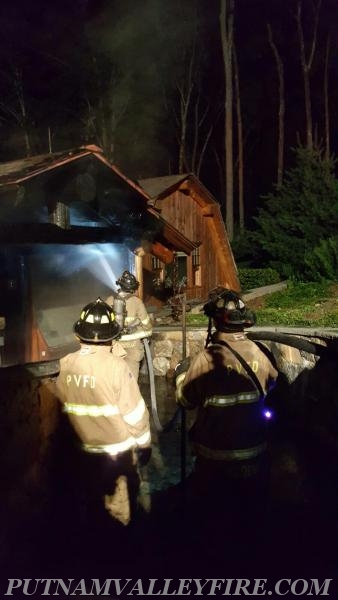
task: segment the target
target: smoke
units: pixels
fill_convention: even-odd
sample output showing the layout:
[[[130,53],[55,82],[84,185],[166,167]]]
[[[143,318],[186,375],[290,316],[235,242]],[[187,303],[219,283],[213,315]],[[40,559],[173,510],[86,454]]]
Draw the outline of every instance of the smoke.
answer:
[[[66,245],[38,245],[33,249],[27,249],[27,254],[25,260],[29,274],[30,283],[33,294],[33,302],[36,307],[64,306],[74,304],[86,304],[100,296],[104,299],[111,291],[116,289],[116,281],[124,269],[132,269],[133,255],[124,244],[108,244]]]
[[[73,324],[78,319],[82,309],[85,305],[96,300],[100,296],[104,301],[116,288],[116,281],[125,269],[133,270],[134,256],[125,244],[104,243],[104,244],[70,245],[45,244],[27,245],[11,245],[10,250],[5,245],[0,245],[1,270],[0,277],[3,292],[1,300],[5,308],[5,314],[18,315],[22,305],[30,312],[31,307],[37,324],[48,346],[52,348],[74,343]],[[18,334],[22,339],[23,344],[31,344],[25,338],[27,331],[23,327]]]
[[[122,168],[137,178],[156,175],[156,162],[161,170],[167,170],[171,143],[175,137],[172,109],[169,105],[181,65],[185,46],[190,45],[194,22],[195,2],[145,0],[137,3],[127,0],[123,3],[104,2],[102,7],[88,23],[87,36],[91,50],[91,57],[95,57],[95,71],[91,79],[92,92],[104,100],[106,114],[110,112],[111,116],[109,123],[111,129],[113,153],[112,160]]]
[[[94,245],[84,245],[72,247],[66,246],[62,248],[58,247],[55,255],[49,256],[49,269],[51,273],[55,273],[66,278],[85,270],[89,271],[93,275],[93,280],[97,280],[109,287],[115,288],[116,275],[119,271],[124,261],[121,257],[124,253],[120,244],[96,244]]]

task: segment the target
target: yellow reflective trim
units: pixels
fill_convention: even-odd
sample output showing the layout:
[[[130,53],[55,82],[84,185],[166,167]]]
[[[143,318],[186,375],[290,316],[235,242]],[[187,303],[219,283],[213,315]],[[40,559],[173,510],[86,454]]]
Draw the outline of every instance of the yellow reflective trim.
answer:
[[[122,417],[127,424],[132,425],[136,425],[142,418],[145,412],[145,404],[143,399],[142,397],[138,403],[135,409]]]
[[[205,407],[209,406],[224,407],[233,405],[238,404],[245,404],[257,402],[261,396],[256,392],[247,392],[233,395],[225,396],[215,396],[207,397],[203,405]]]
[[[149,332],[141,330],[142,331],[134,332],[136,333],[126,334],[122,335],[119,339],[120,342],[127,341],[135,341],[141,339],[145,337],[149,337],[151,334],[151,332]]]
[[[137,342],[137,340],[133,340],[131,341],[123,339],[125,338],[125,336],[121,336],[118,341],[122,344],[124,348],[131,348],[136,346]]]
[[[64,406],[64,412],[78,416],[83,416],[98,417],[105,416],[103,417],[115,416],[120,414],[118,407],[113,405],[108,404],[102,405],[83,405],[79,404],[65,403]]]
[[[83,448],[86,452],[93,453],[105,453],[110,455],[115,456],[120,453],[127,451],[136,446],[146,445],[150,443],[151,439],[150,431],[148,429],[145,433],[137,437],[130,436],[127,440],[113,444],[83,444]]]
[[[91,444],[83,444],[83,448],[86,452],[93,453],[105,453],[109,454],[113,456],[126,451],[130,449],[136,445],[135,438],[131,436],[127,440],[113,444],[99,444],[95,445]]]
[[[148,429],[145,433],[135,438],[138,445],[141,446],[147,444],[149,444],[151,440],[151,435],[149,430]]]
[[[214,460],[222,460],[226,461],[241,460],[245,460],[253,458],[257,456],[266,450],[268,444],[263,443],[253,447],[242,449],[226,450],[212,449],[205,446],[201,444],[194,442],[193,445],[196,453],[206,458]]]
[[[179,387],[183,382],[185,378],[186,374],[186,372],[182,372],[184,373],[179,374],[176,379],[176,387]]]

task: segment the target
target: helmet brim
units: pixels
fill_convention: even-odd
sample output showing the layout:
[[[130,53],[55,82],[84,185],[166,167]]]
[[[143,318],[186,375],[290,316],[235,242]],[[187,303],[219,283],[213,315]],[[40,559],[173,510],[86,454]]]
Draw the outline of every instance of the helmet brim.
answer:
[[[106,342],[111,341],[119,337],[121,333],[121,329],[117,322],[113,322],[106,325],[102,325],[98,328],[94,327],[92,324],[79,320],[74,324],[73,330],[76,336],[81,340],[87,342],[95,342],[93,343]]]

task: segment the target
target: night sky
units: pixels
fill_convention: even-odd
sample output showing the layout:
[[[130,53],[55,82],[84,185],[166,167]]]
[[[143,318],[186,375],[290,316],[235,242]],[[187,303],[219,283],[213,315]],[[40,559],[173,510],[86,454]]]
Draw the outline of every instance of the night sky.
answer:
[[[187,64],[195,47],[195,62],[193,72],[194,89],[188,119],[188,150],[192,152],[194,110],[198,103],[201,116],[206,110],[206,117],[199,129],[199,149],[212,129],[199,176],[203,183],[220,199],[223,192],[220,165],[224,159],[224,75],[220,40],[218,0],[173,0],[166,2],[159,0],[77,0],[52,3],[41,0],[2,0],[0,8],[1,45],[0,52],[0,123],[2,138],[0,160],[4,162],[32,154],[63,150],[87,143],[95,143],[105,148],[113,162],[129,176],[135,179],[178,173],[178,131],[179,91],[187,82]],[[292,165],[292,150],[299,140],[305,144],[304,94],[295,16],[297,0],[235,0],[235,41],[238,60],[243,126],[245,199],[247,210],[254,213],[262,196],[271,191],[276,180],[278,89],[276,67],[267,36],[267,23],[271,24],[274,40],[284,63],[286,98],[286,166]],[[323,87],[325,46],[330,34],[329,90],[331,150],[337,152],[338,116],[336,109],[338,98],[338,3],[334,0],[322,0],[316,49],[311,75],[313,121],[319,145],[324,137],[324,106]],[[312,37],[312,1],[303,0],[303,26],[307,53]]]

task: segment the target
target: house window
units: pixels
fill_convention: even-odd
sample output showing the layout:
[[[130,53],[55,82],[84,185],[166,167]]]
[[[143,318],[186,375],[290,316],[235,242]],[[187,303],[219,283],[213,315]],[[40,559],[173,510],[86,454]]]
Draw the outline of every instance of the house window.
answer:
[[[198,247],[199,248],[195,248],[192,253],[192,264],[194,269],[200,267],[200,248]]]
[[[164,281],[164,266],[162,262],[156,257],[152,256],[152,270],[154,275],[153,280],[153,284],[154,288],[159,290],[163,287]]]
[[[200,259],[200,248],[198,247],[192,252],[193,284],[195,286],[201,286],[202,284],[201,268]]]
[[[152,259],[152,270],[154,271],[158,271],[163,269],[162,264],[159,258],[153,256]]]
[[[167,287],[172,287],[175,294],[182,293],[183,288],[187,286],[187,255],[182,252],[176,252],[174,262],[167,265],[166,264],[165,283]]]

